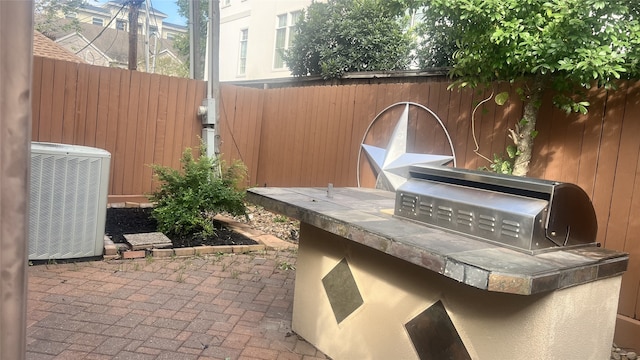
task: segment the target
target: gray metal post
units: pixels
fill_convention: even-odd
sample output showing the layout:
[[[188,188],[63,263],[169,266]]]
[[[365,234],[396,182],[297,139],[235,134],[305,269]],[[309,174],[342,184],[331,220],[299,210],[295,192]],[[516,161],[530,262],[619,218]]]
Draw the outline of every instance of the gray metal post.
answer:
[[[201,62],[200,41],[201,34],[200,33],[200,0],[189,0],[189,18],[188,22],[189,28],[189,41],[190,51],[189,55],[190,65],[190,78],[195,79],[200,79],[200,66]]]
[[[208,97],[206,101],[207,115],[204,132],[208,129],[214,134],[204,137],[207,142],[207,156],[220,156],[218,128],[220,98],[219,69],[220,13],[219,0],[210,0],[209,5],[209,13],[208,50],[210,52],[208,57],[207,70],[208,77],[207,82],[207,91]],[[209,139],[213,138],[212,144]]]

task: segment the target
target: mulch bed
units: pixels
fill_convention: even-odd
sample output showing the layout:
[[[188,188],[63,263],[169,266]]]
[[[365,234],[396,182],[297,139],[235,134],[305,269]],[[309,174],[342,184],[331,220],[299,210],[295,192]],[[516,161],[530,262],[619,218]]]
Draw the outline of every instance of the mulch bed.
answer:
[[[107,208],[105,231],[114,243],[125,243],[126,241],[123,235],[128,234],[157,232],[157,222],[151,216],[152,208]],[[215,221],[213,223],[216,229],[216,235],[212,237],[170,238],[174,248],[187,247],[203,245],[219,246],[220,245],[254,245],[259,243],[245,236],[228,229],[223,223]]]

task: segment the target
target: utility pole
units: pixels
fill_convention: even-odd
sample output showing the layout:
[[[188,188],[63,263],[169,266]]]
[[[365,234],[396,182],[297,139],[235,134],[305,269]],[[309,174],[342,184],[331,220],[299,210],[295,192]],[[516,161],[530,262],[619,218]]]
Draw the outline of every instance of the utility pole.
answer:
[[[128,68],[130,70],[137,70],[137,47],[138,25],[138,18],[139,10],[141,5],[144,0],[128,0],[129,6],[129,45]]]
[[[200,0],[189,0],[189,28],[190,50],[189,56],[190,64],[190,78],[195,79],[201,79],[200,71],[201,65],[200,36]]]

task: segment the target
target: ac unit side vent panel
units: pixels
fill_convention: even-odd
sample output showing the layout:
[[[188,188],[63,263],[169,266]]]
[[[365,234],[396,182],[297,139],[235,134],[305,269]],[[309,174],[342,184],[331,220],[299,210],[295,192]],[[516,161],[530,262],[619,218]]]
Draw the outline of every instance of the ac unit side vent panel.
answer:
[[[110,160],[110,154],[104,150],[82,147],[77,147],[85,151],[94,149],[96,154],[73,154],[76,147],[67,145],[32,143],[31,168],[29,242],[29,260],[63,259],[97,256],[102,255]]]

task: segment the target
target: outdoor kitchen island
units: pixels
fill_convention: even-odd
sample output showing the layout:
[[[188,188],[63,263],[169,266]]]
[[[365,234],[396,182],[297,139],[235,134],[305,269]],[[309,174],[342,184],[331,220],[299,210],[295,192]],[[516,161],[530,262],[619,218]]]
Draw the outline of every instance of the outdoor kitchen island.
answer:
[[[593,246],[568,247],[532,254],[460,234],[438,229],[393,215],[397,197],[394,192],[362,188],[253,188],[248,191],[247,200],[268,210],[301,220],[296,274],[292,329],[334,360],[351,359],[609,359],[614,330],[621,277],[627,266],[628,254]]]

